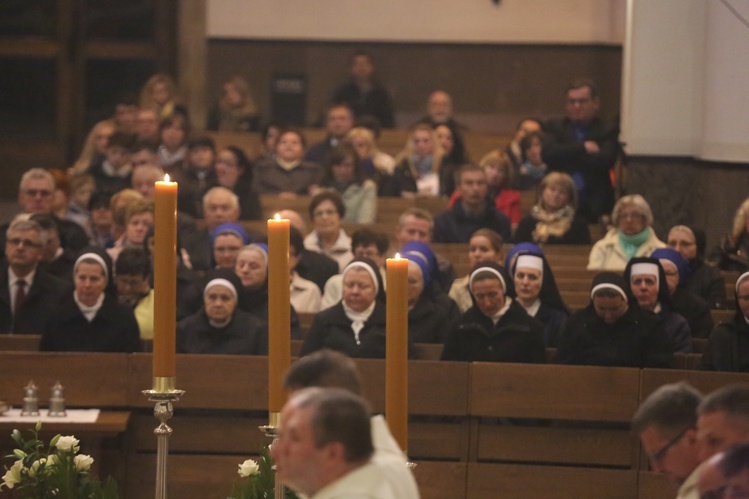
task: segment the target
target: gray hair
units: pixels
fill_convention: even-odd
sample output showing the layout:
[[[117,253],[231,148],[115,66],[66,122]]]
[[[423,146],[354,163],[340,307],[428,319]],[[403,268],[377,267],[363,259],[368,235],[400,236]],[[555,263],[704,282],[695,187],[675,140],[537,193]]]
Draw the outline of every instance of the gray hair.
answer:
[[[696,427],[697,419],[697,409],[702,399],[702,394],[692,386],[684,382],[663,385],[650,395],[640,406],[633,417],[632,424],[633,431],[638,434],[649,428],[656,428],[666,438],[673,438],[687,429]]]
[[[620,211],[626,206],[633,206],[639,215],[643,216],[647,226],[651,226],[653,222],[653,215],[650,207],[647,201],[640,194],[634,194],[621,197],[616,203],[612,212],[612,221],[615,226],[618,226]]]
[[[230,203],[232,207],[238,210],[240,208],[238,196],[228,188],[220,186],[217,186],[210,189],[204,194],[203,199],[203,205],[204,211],[207,207],[207,205],[211,197],[219,193],[224,193],[228,195],[230,199]]]
[[[406,219],[408,216],[412,216],[418,219],[425,220],[429,222],[430,227],[430,231],[433,229],[434,223],[432,215],[428,211],[418,207],[411,207],[402,213],[399,217],[398,222],[398,226],[401,227],[405,224]]]
[[[6,241],[10,236],[11,232],[32,230],[38,233],[42,245],[46,244],[48,238],[47,233],[39,223],[24,216],[22,217],[18,217],[13,220],[6,231]]]
[[[54,178],[50,172],[42,168],[32,168],[24,173],[19,184],[19,190],[23,190],[24,186],[28,181],[33,180],[37,180],[41,179],[48,180],[52,185],[53,190],[57,185]]]

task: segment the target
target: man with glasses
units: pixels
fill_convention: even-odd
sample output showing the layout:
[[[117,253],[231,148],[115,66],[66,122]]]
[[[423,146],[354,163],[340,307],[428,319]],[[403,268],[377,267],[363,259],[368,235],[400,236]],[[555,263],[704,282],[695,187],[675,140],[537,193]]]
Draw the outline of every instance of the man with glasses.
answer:
[[[598,222],[600,218],[610,212],[614,203],[614,194],[609,172],[615,165],[619,153],[618,134],[618,126],[603,121],[598,115],[600,103],[596,84],[591,80],[583,79],[573,82],[568,88],[566,94],[566,118],[548,121],[544,126],[544,130],[548,135],[542,150],[542,156],[551,171],[560,171],[570,174],[574,179],[579,192],[578,199],[578,210],[592,223]]]
[[[6,233],[5,246],[6,261],[0,268],[0,334],[42,334],[51,311],[58,302],[61,296],[69,286],[63,281],[38,268],[46,241],[46,234],[38,223],[31,220],[17,219],[12,222]]]
[[[51,174],[46,170],[39,168],[32,168],[23,174],[19,187],[18,202],[23,214],[31,215],[40,214],[48,214],[53,215],[53,200],[55,189],[55,181]],[[62,247],[77,252],[89,245],[89,240],[83,228],[77,223],[54,216],[59,228],[59,233]],[[6,232],[11,223],[7,223],[0,226],[0,246],[4,248]]]
[[[632,425],[633,432],[638,436],[654,471],[666,474],[670,481],[679,486],[677,499],[696,499],[700,497],[697,488],[701,458],[697,430],[697,409],[703,397],[696,389],[683,382],[679,383],[663,385],[649,396],[638,409],[633,418]]]

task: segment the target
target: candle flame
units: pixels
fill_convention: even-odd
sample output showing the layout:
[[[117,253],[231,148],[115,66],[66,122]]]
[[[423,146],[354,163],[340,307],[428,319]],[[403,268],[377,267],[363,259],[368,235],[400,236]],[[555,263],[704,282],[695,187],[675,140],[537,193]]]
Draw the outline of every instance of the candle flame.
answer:
[[[170,182],[170,178],[169,174],[165,174],[164,177],[164,182]]]
[[[276,213],[274,217],[274,220],[281,220],[281,218],[280,213]]]
[[[401,257],[399,253],[396,253],[395,256],[396,259],[400,259]]]

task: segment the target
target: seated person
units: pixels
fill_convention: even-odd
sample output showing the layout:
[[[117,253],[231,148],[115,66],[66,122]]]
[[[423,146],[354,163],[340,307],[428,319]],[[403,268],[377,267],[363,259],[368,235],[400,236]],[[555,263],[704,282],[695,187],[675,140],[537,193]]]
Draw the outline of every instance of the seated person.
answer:
[[[105,150],[104,156],[98,161],[90,166],[87,173],[93,177],[96,184],[96,191],[103,194],[110,196],[123,189],[130,187],[131,183],[132,166],[130,162],[130,151],[135,142],[135,137],[131,135],[120,132],[115,132],[110,138]]]
[[[749,270],[749,235],[749,197],[739,206],[734,217],[732,231],[724,237],[719,247],[719,268],[725,270],[743,272]]]
[[[223,82],[220,98],[208,116],[207,129],[217,131],[242,132],[260,132],[260,113],[251,93],[248,82],[240,76],[234,76]]]
[[[250,243],[251,239],[242,225],[232,222],[228,222],[220,225],[211,232],[211,243],[214,267],[230,270],[234,269],[239,251],[245,246]]]
[[[511,223],[509,218],[504,214],[498,211],[493,203],[487,198],[488,192],[486,174],[483,168],[475,165],[466,165],[461,168],[457,176],[460,198],[451,209],[446,210],[435,217],[434,224],[433,242],[440,243],[468,243],[472,234],[477,230],[483,228],[492,229],[505,239],[509,239],[511,232]]]
[[[360,229],[353,233],[352,238],[352,250],[355,258],[365,257],[371,259],[378,267],[385,286],[386,272],[385,266],[389,244],[388,238],[383,234],[365,228]],[[331,307],[340,302],[342,295],[342,277],[340,273],[331,277],[325,284],[323,297],[322,298],[321,309],[326,309]]]
[[[552,270],[540,248],[526,249],[516,249],[517,245],[507,257],[512,260],[512,264],[507,267],[513,279],[516,297],[518,302],[530,316],[541,322],[544,326],[545,346],[550,347],[556,347],[558,337],[564,329],[569,313],[560,295]]]
[[[238,308],[238,296],[241,291],[241,286],[236,275],[227,272],[220,277],[215,277],[206,284],[203,297],[204,305],[200,310],[179,322],[177,326],[177,353],[206,354],[255,355],[266,355],[268,347],[267,326],[249,313]]]
[[[393,174],[395,166],[395,161],[393,157],[379,149],[376,140],[376,136],[375,132],[368,128],[363,126],[356,126],[348,132],[346,137],[351,143],[356,150],[362,163],[362,168],[367,176],[375,180],[379,186],[383,177],[387,177]]]
[[[445,173],[441,168],[443,154],[435,133],[430,125],[421,123],[414,126],[410,133],[404,150],[395,158],[396,164],[393,174],[390,178],[384,179],[381,185],[380,195],[394,197],[435,197],[443,195],[448,196],[442,189],[446,186],[443,181],[443,175],[449,176],[450,172]]]
[[[591,303],[585,308],[577,311],[570,316],[563,331],[558,340],[557,362],[562,364],[630,367],[646,367],[669,368],[674,348],[662,328],[662,321],[651,313],[644,314],[639,308],[636,301],[626,293],[627,286],[624,277],[612,272],[601,272],[594,277],[591,292]]]
[[[126,209],[125,222],[125,232],[115,243],[113,247],[106,250],[112,260],[116,261],[121,251],[125,248],[142,248],[146,238],[148,231],[154,222],[154,206],[151,202],[144,200],[139,200],[129,204]]]
[[[428,278],[425,278],[423,295],[435,304],[445,313],[444,317],[447,324],[450,324],[459,318],[461,313],[454,301],[450,298],[441,286],[438,281],[440,275],[438,259],[436,255],[428,243],[420,241],[409,241],[402,245],[399,251],[401,256],[409,255],[417,258],[421,262],[427,263],[421,270],[428,273]],[[386,272],[382,274],[386,277]]]
[[[508,188],[512,181],[512,167],[506,154],[500,151],[492,151],[483,157],[479,164],[486,172],[488,191],[488,197],[494,200],[494,204],[498,210],[510,218],[512,231],[514,231],[521,219],[521,211],[520,194],[518,191]],[[448,207],[453,207],[456,201],[460,199],[460,194],[457,189],[451,197]]]
[[[202,217],[202,203],[203,197],[207,191],[218,184],[217,174],[214,165],[216,158],[216,148],[213,139],[207,136],[194,136],[187,141],[185,159],[169,171],[172,180],[179,183],[178,200],[179,210],[196,218]]]
[[[725,279],[720,270],[705,261],[706,236],[703,230],[684,225],[678,225],[671,228],[668,234],[667,242],[668,246],[678,251],[688,265],[689,271],[680,284],[707,302],[711,308],[725,308],[727,301],[726,296]]]
[[[244,220],[262,220],[262,209],[258,195],[253,189],[253,165],[242,150],[235,146],[227,146],[218,152],[215,164],[215,168],[218,185],[229,189],[239,198],[240,210],[239,219]]]
[[[652,212],[646,200],[638,194],[622,196],[615,204],[612,214],[612,221],[615,227],[610,230],[602,239],[595,243],[590,253],[587,270],[600,270],[623,271],[628,261],[633,257],[648,256],[656,249],[665,247],[664,243],[658,239],[652,227],[653,219]]]
[[[362,169],[361,161],[356,151],[349,142],[343,141],[330,152],[324,165],[324,173],[321,182],[321,188],[337,192],[342,198],[345,208],[344,222],[367,224],[375,222],[377,210],[377,186],[373,181],[366,178]]]
[[[742,372],[749,372],[749,272],[745,272],[737,279],[735,287],[735,303],[736,313],[733,320],[717,324],[709,338],[707,347],[702,357],[703,368],[707,370]]]
[[[312,197],[309,207],[309,215],[314,227],[313,231],[304,238],[305,248],[311,251],[322,253],[338,262],[340,271],[354,258],[351,249],[351,239],[342,227],[342,220],[345,215],[346,209],[342,198],[337,192],[329,191],[321,191]]]
[[[540,121],[534,118],[525,118],[518,123],[514,136],[504,151],[508,156],[515,172],[517,172],[524,161],[521,143],[524,137],[533,132],[542,132],[542,126]]]
[[[395,124],[392,101],[387,89],[377,80],[375,67],[371,54],[365,51],[357,51],[351,58],[350,77],[349,81],[337,88],[330,102],[344,104],[351,108],[356,119],[368,118],[376,120],[379,126],[386,128],[393,128]]]
[[[425,255],[416,251],[406,251],[401,256],[409,260],[408,267],[408,330],[409,340],[413,343],[436,343],[441,344],[445,341],[451,322],[449,310],[444,307],[432,296],[435,290],[440,288],[430,286],[434,271]]]
[[[514,186],[518,189],[523,190],[530,190],[536,188],[548,171],[548,167],[544,161],[541,153],[544,140],[543,134],[539,131],[530,133],[523,138],[520,144],[522,151],[522,163],[519,167],[517,173]]]
[[[313,282],[317,285],[322,293],[327,282],[334,276],[339,275],[339,267],[337,262],[331,258],[321,253],[304,248],[302,252],[298,254],[299,258],[295,269],[299,275],[303,278]],[[282,218],[290,220],[291,226],[296,228],[302,235],[307,232],[305,222],[299,214],[292,210],[282,210],[278,213]]]
[[[469,282],[469,288],[475,300],[475,305],[462,315],[452,327],[444,346],[442,360],[490,362],[545,363],[545,349],[542,324],[529,316],[518,302],[511,298],[512,288],[503,268],[495,263],[481,263],[471,271]]]
[[[567,173],[553,172],[543,178],[539,185],[537,202],[533,207],[530,214],[523,217],[515,233],[515,242],[532,242],[538,244],[590,244],[591,240],[587,221],[577,213],[577,191],[573,180]]]
[[[116,293],[112,288],[111,279],[111,261],[106,253],[92,248],[91,251],[83,253],[76,261],[74,268],[74,290],[64,295],[47,323],[40,342],[40,351],[115,352],[131,353],[141,350],[138,324],[131,308],[126,305],[118,303]]]
[[[149,256],[145,250],[137,248],[126,248],[120,254],[115,265],[115,276],[114,280],[117,288],[119,301],[132,309],[139,327],[141,340],[152,340],[154,332],[154,292],[150,284],[151,264]]]
[[[471,237],[468,247],[468,258],[471,269],[481,263],[490,262],[501,264],[504,258],[502,250],[503,240],[501,236],[495,232],[489,229],[478,229]],[[464,313],[474,305],[472,296],[468,288],[469,275],[454,280],[450,289],[448,295],[457,305],[461,313]]]
[[[140,193],[143,197],[152,202],[155,200],[155,182],[164,180],[164,173],[160,166],[149,164],[140,164],[134,165],[131,180],[131,185],[132,189]]]
[[[188,151],[187,137],[190,131],[190,124],[185,114],[175,112],[170,116],[163,119],[159,126],[159,130],[160,144],[157,151],[159,159],[159,163],[166,173],[173,173],[181,168],[186,159]]]
[[[218,186],[210,189],[203,197],[203,216],[204,228],[192,230],[177,231],[186,254],[185,263],[188,267],[197,271],[210,270],[214,265],[212,250],[211,234],[219,225],[230,222],[237,223],[240,211],[239,199],[233,192],[226,188]]]
[[[689,273],[689,268],[679,252],[671,248],[663,248],[655,250],[650,257],[658,259],[664,271],[674,311],[684,317],[689,325],[693,338],[708,338],[714,327],[709,305],[702,299],[691,292],[683,283],[688,281],[685,276]]]
[[[685,318],[674,311],[663,267],[657,259],[646,257],[637,257],[630,260],[624,272],[625,282],[629,283],[629,291],[635,298],[642,312],[652,312],[661,320],[663,329],[673,346],[673,352],[691,353],[691,331]]]
[[[72,250],[63,247],[59,230],[58,219],[51,215],[45,214],[35,214],[30,217],[30,219],[37,222],[45,232],[46,236],[46,241],[42,250],[42,256],[39,268],[48,273],[68,283],[72,283],[72,271],[76,258],[75,254]]]
[[[304,160],[304,152],[305,142],[301,133],[293,130],[285,130],[278,139],[275,151],[275,157],[265,159],[259,162],[253,176],[254,190],[260,194],[276,194],[287,197],[295,197],[299,195],[307,195],[314,191],[320,183],[321,171],[318,163],[309,162]]]
[[[267,330],[269,301],[268,292],[268,246],[263,243],[255,243],[242,248],[237,257],[234,272],[239,278],[241,283],[241,289],[239,293],[239,308],[249,313],[260,321]],[[300,337],[300,327],[298,315],[292,306],[290,320],[291,334],[293,339]]]
[[[427,113],[420,121],[420,123],[425,123],[435,128],[438,124],[447,124],[454,130],[461,130],[466,128],[454,119],[453,112],[453,106],[452,97],[446,92],[442,90],[436,90],[429,95],[427,103]]]
[[[344,140],[347,134],[353,126],[354,120],[352,109],[345,104],[339,103],[334,103],[327,107],[325,114],[325,127],[327,134],[324,140],[312,145],[307,151],[304,157],[305,160],[318,165],[324,164],[328,159],[328,157],[334,147]]]
[[[385,318],[386,318],[384,293],[382,281],[377,264],[366,258],[356,258],[347,265],[343,272],[343,298],[338,304],[317,314],[304,341],[300,354],[300,357],[324,348],[339,351],[351,357],[385,358],[386,332]]]
[[[442,123],[434,126],[438,142],[442,150],[442,161],[440,165],[440,180],[441,184],[440,189],[444,195],[450,197],[454,194],[455,188],[455,175],[462,166],[470,162],[462,137],[458,130],[452,129],[450,125]]]
[[[299,313],[312,314],[319,312],[321,308],[321,293],[319,288],[315,283],[300,276],[296,270],[299,261],[299,257],[302,253],[304,249],[303,240],[303,235],[294,227],[290,227],[290,234],[289,261],[291,271],[290,292],[290,299],[292,307]]]

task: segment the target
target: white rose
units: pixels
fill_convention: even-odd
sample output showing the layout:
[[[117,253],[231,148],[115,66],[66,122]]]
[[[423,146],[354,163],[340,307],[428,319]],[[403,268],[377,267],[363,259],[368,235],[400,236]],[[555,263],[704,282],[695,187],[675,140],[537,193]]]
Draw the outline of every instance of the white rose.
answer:
[[[56,443],[56,448],[61,451],[66,451],[77,452],[79,449],[79,440],[72,436],[61,436]]]
[[[35,461],[31,466],[28,473],[29,477],[34,478],[37,474],[39,467],[46,463],[46,458],[42,458],[40,459]]]
[[[0,486],[1,489],[3,485],[9,489],[13,489],[16,484],[21,482],[22,477],[21,472],[23,468],[23,460],[17,460],[7,471],[3,477],[3,482]]]
[[[256,461],[252,460],[253,459],[249,459],[242,462],[239,466],[238,474],[242,477],[247,477],[259,474],[259,467]]]
[[[82,472],[89,470],[94,461],[92,457],[88,455],[76,455],[74,459],[74,463],[77,470]]]

